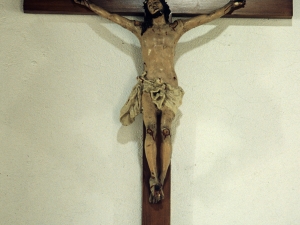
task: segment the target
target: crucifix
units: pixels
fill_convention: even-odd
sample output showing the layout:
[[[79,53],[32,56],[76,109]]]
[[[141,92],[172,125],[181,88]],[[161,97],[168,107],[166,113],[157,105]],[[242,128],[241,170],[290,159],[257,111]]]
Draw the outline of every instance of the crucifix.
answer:
[[[232,0],[222,7],[210,13],[200,15],[187,19],[179,19],[172,22],[170,17],[171,11],[165,0],[145,0],[143,4],[145,12],[143,21],[130,20],[117,14],[113,14],[88,0],[74,0],[75,2],[88,8],[97,14],[118,24],[130,31],[137,37],[140,42],[144,64],[144,68],[143,72],[137,79],[137,83],[134,87],[127,101],[121,110],[120,116],[120,120],[123,125],[130,125],[138,114],[142,112],[145,128],[145,139],[144,143],[145,155],[145,164],[149,172],[145,177],[148,186],[144,190],[147,196],[143,202],[143,206],[148,207],[150,210],[163,212],[167,208],[165,217],[167,222],[162,221],[163,216],[157,218],[147,219],[142,224],[163,225],[170,224],[167,213],[170,213],[170,185],[166,183],[167,174],[170,164],[172,151],[171,136],[171,124],[180,105],[184,94],[183,90],[178,84],[178,80],[174,68],[174,58],[176,45],[182,35],[192,29],[196,27],[221,17],[245,5],[245,0]],[[164,204],[165,198],[168,199],[168,204]],[[166,197],[165,192],[166,186],[168,186]],[[143,212],[143,216],[147,217]]]

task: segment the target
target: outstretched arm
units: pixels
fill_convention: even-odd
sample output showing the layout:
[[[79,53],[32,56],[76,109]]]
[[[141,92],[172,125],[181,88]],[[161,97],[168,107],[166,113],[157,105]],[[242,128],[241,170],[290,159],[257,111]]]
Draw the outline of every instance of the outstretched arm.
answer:
[[[245,0],[229,0],[231,1],[224,6],[214,11],[209,14],[201,15],[191,18],[192,19],[183,20],[183,31],[185,32],[191,29],[213,20],[221,17],[228,13],[233,11],[244,6],[246,2]]]
[[[75,3],[86,6],[97,14],[113,22],[118,24],[126,29],[127,29],[135,34],[135,35],[140,36],[141,31],[140,24],[139,22],[132,20],[130,20],[117,14],[112,14],[100,7],[96,5],[88,0],[74,0]]]

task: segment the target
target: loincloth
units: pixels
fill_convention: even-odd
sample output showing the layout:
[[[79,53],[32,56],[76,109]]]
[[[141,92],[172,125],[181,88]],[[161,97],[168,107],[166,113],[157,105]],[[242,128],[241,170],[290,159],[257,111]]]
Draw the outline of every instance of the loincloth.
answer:
[[[138,82],[133,88],[127,102],[122,108],[120,112],[120,120],[123,125],[127,126],[134,122],[135,118],[138,114],[142,113],[142,93],[145,92],[150,93],[151,98],[156,107],[160,110],[165,106],[167,107],[176,114],[179,106],[181,105],[184,92],[182,88],[178,86],[178,87],[171,86],[170,84],[164,83],[161,79],[151,80],[147,80],[144,78],[145,74],[138,77]]]

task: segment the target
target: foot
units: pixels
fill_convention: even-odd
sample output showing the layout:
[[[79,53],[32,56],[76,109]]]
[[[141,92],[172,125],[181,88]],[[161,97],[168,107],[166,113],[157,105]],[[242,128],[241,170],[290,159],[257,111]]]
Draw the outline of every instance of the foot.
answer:
[[[157,203],[162,200],[164,199],[164,194],[162,189],[162,185],[158,183],[157,184],[150,186],[150,191],[151,191],[149,199],[150,204],[151,203]]]

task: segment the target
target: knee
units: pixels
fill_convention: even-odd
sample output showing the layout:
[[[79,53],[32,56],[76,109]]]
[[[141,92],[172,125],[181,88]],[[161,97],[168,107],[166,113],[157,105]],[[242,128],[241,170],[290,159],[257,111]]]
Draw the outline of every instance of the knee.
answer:
[[[148,124],[150,125],[146,125],[146,137],[152,137],[153,139],[154,140],[155,140],[157,127],[156,124]]]
[[[170,128],[166,127],[165,127],[163,128],[162,128],[161,132],[163,139],[164,140],[171,137],[171,133]]]

